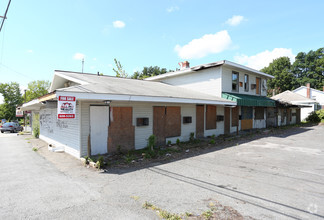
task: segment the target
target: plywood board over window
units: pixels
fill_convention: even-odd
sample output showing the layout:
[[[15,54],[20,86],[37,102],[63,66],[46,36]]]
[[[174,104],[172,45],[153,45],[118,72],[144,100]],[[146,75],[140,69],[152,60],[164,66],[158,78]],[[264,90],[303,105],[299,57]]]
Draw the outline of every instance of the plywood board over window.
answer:
[[[232,108],[232,127],[238,126],[239,114],[239,106],[235,106],[237,107]]]
[[[173,107],[168,106],[167,108],[166,106],[166,121],[165,125],[166,137],[174,137],[181,136],[181,108],[172,106]]]
[[[258,120],[263,120],[264,118],[264,107],[255,107],[255,119]]]
[[[116,152],[118,148],[119,146],[121,150],[126,152],[130,150],[134,149],[135,137],[135,128],[132,123],[132,107],[111,107],[110,110],[110,124],[108,128],[108,134],[109,132],[108,141],[108,152]]]
[[[216,106],[211,105],[207,105],[206,108],[206,130],[216,129],[216,123],[217,119],[216,110]]]
[[[196,137],[198,138],[202,138],[204,135],[204,106],[202,105],[197,105],[196,108]]]
[[[165,139],[168,137],[174,137],[181,136],[181,107],[175,106],[154,106],[153,109],[153,134],[156,136],[158,145],[164,145],[165,143]]]

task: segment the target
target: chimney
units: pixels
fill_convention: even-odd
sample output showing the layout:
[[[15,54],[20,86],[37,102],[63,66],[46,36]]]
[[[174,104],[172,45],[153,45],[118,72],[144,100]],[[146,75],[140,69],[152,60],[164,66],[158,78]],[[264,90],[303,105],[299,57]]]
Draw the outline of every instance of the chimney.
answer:
[[[190,68],[190,65],[188,61],[183,61],[185,62],[181,62],[177,63],[180,65],[180,70],[182,70]]]
[[[310,98],[310,83],[308,83],[306,84],[307,90],[307,98]]]

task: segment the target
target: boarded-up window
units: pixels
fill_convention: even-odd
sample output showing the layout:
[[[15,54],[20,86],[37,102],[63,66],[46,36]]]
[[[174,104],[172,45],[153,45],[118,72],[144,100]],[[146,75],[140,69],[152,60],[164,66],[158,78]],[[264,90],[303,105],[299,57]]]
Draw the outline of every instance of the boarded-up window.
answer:
[[[166,109],[165,113],[166,113],[165,127],[166,137],[172,137],[181,136],[181,108],[179,107],[167,106]]]
[[[246,107],[242,106],[241,108],[242,114],[242,120],[248,119],[252,119],[253,117],[253,108],[251,107]]]
[[[238,126],[239,114],[239,107],[237,106],[234,108],[232,108],[232,127],[237,126]]]
[[[215,129],[216,129],[216,118],[217,120],[216,111],[216,106],[211,105],[207,105],[206,108],[206,130]]]
[[[255,110],[255,118],[256,120],[260,120],[264,119],[264,107],[256,107]]]

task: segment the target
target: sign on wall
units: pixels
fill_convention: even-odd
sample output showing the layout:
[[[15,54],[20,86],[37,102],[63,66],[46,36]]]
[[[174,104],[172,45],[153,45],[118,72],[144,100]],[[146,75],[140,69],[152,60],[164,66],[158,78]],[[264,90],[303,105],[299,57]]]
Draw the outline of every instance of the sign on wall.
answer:
[[[24,117],[24,116],[22,109],[21,111],[19,107],[19,110],[17,107],[16,110],[16,117]]]
[[[76,98],[72,96],[59,96],[58,103],[57,107],[58,107],[57,111],[58,115],[58,119],[71,119],[75,118],[76,99]]]

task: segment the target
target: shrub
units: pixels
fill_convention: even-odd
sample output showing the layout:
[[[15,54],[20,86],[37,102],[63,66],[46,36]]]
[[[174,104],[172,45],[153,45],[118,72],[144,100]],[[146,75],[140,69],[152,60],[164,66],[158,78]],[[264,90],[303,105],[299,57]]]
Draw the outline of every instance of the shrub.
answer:
[[[193,131],[192,133],[191,131],[189,141],[192,142],[194,142],[195,139],[194,136],[195,135]]]
[[[180,140],[178,139],[177,138],[176,143],[179,147],[180,145]]]
[[[153,149],[156,143],[156,136],[155,135],[151,135],[150,137],[149,135],[148,142],[148,148],[152,150],[153,152]]]
[[[314,111],[310,113],[306,119],[307,122],[317,123],[323,121],[324,119],[324,110],[322,109],[323,110]]]
[[[210,143],[211,144],[215,144],[215,140],[214,139],[210,140],[209,144]]]
[[[33,134],[35,138],[39,138],[39,132],[40,134],[39,127],[34,127],[33,130]]]
[[[98,169],[102,168],[104,163],[104,159],[103,156],[100,156],[97,161],[96,164]]]
[[[171,141],[169,140],[167,143],[167,145],[171,145]]]

